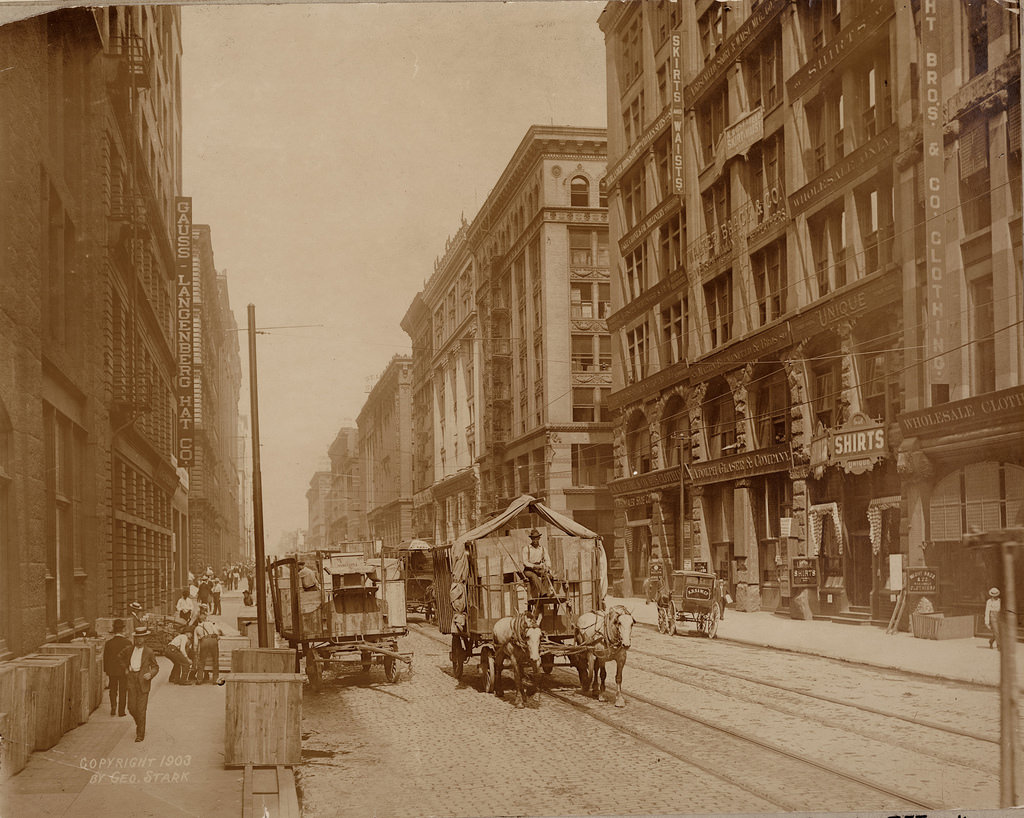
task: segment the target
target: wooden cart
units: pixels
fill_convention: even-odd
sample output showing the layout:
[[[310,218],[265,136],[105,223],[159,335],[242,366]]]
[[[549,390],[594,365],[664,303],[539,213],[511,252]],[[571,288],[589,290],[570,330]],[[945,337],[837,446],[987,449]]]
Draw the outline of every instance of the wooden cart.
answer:
[[[466,663],[479,654],[483,690],[491,692],[494,686],[494,663],[493,626],[499,619],[525,611],[532,605],[541,612],[541,628],[544,634],[541,646],[541,668],[549,674],[558,660],[575,668],[585,649],[576,647],[574,628],[579,614],[600,609],[607,591],[606,559],[599,535],[550,509],[529,495],[523,495],[497,516],[458,538],[452,545],[433,549],[438,625],[441,633],[451,636],[451,658],[453,676],[461,678]],[[522,551],[528,540],[528,528],[511,528],[523,514],[537,514],[543,527],[543,541],[550,555],[556,593],[531,600],[522,569]]]
[[[413,539],[392,547],[385,547],[384,555],[397,560],[405,586],[407,612],[422,615],[426,621],[433,621],[435,617],[436,602],[431,551],[431,544],[421,539]]]
[[[358,663],[366,673],[377,663],[382,664],[386,680],[393,682],[398,678],[398,661],[411,665],[412,653],[399,650],[398,640],[407,634],[405,588],[396,560],[372,556],[372,544],[367,543],[363,551],[320,551],[289,555],[270,564],[268,571],[276,630],[292,649],[300,648],[295,664],[304,661],[306,674],[314,689],[319,689],[324,669],[346,663]],[[316,588],[303,590],[298,564],[303,560],[316,579]]]
[[[681,633],[679,622],[693,621],[701,633],[709,638],[715,638],[722,615],[723,598],[722,583],[712,572],[678,570],[673,572],[671,586],[664,589],[658,598],[658,623],[659,631],[672,634]]]

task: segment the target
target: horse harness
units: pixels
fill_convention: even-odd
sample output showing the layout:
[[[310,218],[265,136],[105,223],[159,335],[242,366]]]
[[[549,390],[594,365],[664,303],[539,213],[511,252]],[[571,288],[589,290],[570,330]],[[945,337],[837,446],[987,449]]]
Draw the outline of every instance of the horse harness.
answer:
[[[628,615],[629,611],[625,606],[617,605],[607,611],[604,618],[604,629],[603,638],[606,646],[609,651],[615,650],[623,646],[620,629],[617,627],[619,618],[623,615]]]
[[[511,625],[511,637],[510,641],[517,647],[522,650],[528,650],[528,645],[526,639],[526,633],[532,627],[536,627],[535,621],[523,613],[519,613],[513,619]]]

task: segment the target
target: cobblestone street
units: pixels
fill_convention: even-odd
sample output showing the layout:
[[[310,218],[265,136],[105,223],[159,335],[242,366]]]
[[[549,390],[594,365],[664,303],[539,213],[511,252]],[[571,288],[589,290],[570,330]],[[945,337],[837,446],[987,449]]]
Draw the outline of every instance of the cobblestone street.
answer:
[[[541,686],[555,695],[536,695],[524,710],[514,709],[508,683],[504,699],[482,693],[477,658],[468,663],[461,682],[452,678],[447,646],[433,626],[414,627],[405,645],[416,653],[412,673],[403,673],[397,685],[386,684],[379,665],[368,674],[343,670],[316,695],[306,689],[303,703],[304,759],[299,781],[306,816],[336,815],[342,803],[346,815],[442,816],[639,814],[808,810],[900,809],[914,804],[938,808],[992,808],[998,804],[998,744],[998,703],[995,691],[927,681],[897,673],[693,638],[668,637],[638,628],[623,680],[629,702],[626,709],[580,696],[575,672],[559,667]],[[671,660],[710,665],[786,687],[786,691],[709,670],[673,664]],[[974,738],[942,732],[939,727],[975,734]],[[803,689],[836,701],[807,698]]]

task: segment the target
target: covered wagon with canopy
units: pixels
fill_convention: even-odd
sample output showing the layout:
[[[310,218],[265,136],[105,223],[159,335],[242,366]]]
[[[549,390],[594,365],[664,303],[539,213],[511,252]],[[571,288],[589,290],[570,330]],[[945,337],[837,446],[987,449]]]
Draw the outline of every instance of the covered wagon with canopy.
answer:
[[[530,495],[522,495],[511,503],[506,510],[442,547],[434,547],[434,581],[439,632],[451,636],[451,662],[454,676],[461,678],[465,664],[478,653],[485,691],[494,689],[494,662],[493,627],[497,620],[532,609],[539,616],[544,636],[541,649],[541,667],[549,674],[558,658],[575,667],[582,650],[575,645],[575,623],[580,614],[601,609],[607,592],[607,562],[600,536],[574,520],[551,509]],[[536,514],[544,531],[543,543],[551,557],[552,593],[531,599],[522,557],[530,529],[512,527],[523,514]]]

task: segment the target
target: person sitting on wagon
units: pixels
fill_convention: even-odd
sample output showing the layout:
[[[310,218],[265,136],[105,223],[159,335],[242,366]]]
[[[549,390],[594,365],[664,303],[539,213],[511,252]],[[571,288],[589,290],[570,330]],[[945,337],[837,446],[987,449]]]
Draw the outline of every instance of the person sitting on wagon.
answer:
[[[546,548],[541,542],[541,534],[536,528],[529,533],[530,543],[523,548],[522,558],[524,567],[524,575],[530,585],[530,598],[537,598],[553,593],[553,587],[550,557]]]
[[[311,591],[319,589],[319,585],[314,571],[306,565],[305,561],[299,561],[298,564],[299,571],[298,576],[302,591]]]

